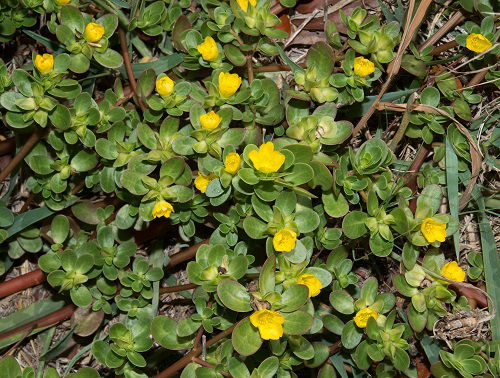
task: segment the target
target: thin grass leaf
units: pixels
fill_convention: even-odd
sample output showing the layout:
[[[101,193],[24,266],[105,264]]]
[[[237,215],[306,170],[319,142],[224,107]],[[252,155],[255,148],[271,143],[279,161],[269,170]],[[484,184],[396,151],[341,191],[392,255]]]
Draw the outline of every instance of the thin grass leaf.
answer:
[[[451,216],[456,224],[459,225],[459,219],[458,215],[459,209],[458,186],[458,158],[450,142],[448,137],[445,138],[446,154],[446,177],[448,200],[449,207]],[[459,259],[460,252],[459,243],[459,231],[457,230],[453,235],[454,246],[457,262]]]
[[[41,208],[33,209],[15,217],[14,222],[7,230],[9,238],[25,229],[30,226],[48,217],[55,212],[47,207],[43,207]]]
[[[90,350],[93,344],[94,343],[89,343],[89,344],[81,348],[69,362],[63,375],[65,377],[67,376],[73,367],[80,358]]]
[[[65,50],[62,45],[47,38],[42,36],[39,34],[29,30],[23,30],[24,33],[38,42],[39,42],[47,48],[51,50],[56,53],[63,53]]]
[[[74,328],[73,328],[63,336],[59,338],[54,346],[49,350],[44,353],[40,358],[43,361],[49,361],[60,355],[62,353],[68,348],[68,344],[72,338],[74,332]]]
[[[441,347],[436,340],[431,338],[428,336],[424,336],[420,342],[423,349],[430,363],[433,364],[439,361],[440,359],[439,354],[440,349],[441,351]]]
[[[0,319],[0,333],[4,333],[15,328],[20,327],[30,322],[40,318],[60,309],[66,305],[65,301],[61,299],[55,299],[53,296],[45,299],[38,301],[23,309]]]
[[[176,53],[163,57],[162,58],[152,62],[140,63],[134,63],[131,65],[135,77],[137,77],[144,71],[150,68],[154,70],[157,75],[160,73],[168,71],[180,64],[182,62],[184,54]],[[119,68],[119,72],[126,77],[126,71],[123,65],[122,67]]]
[[[330,360],[337,371],[342,378],[348,378],[348,376],[345,369],[343,365],[345,358],[341,355],[337,353],[330,357]]]
[[[495,237],[488,218],[486,214],[483,195],[479,195],[476,199],[479,210],[478,216],[479,220],[479,227],[484,265],[484,274],[488,293],[492,299],[494,305],[498,306],[500,303],[500,282],[497,277],[500,277],[500,264],[496,247]],[[500,318],[497,314],[490,322],[493,340],[500,340]]]
[[[53,337],[55,333],[56,327],[52,327],[41,333],[38,337],[39,341],[42,345],[42,354],[45,354],[49,350]],[[37,370],[36,371],[36,378],[42,378],[44,371],[45,364],[45,360],[41,359],[40,359]]]
[[[290,59],[286,54],[283,49],[278,43],[274,42],[275,46],[277,49],[280,57],[287,65],[291,67],[291,68],[294,73],[298,71],[304,71],[304,70]]]

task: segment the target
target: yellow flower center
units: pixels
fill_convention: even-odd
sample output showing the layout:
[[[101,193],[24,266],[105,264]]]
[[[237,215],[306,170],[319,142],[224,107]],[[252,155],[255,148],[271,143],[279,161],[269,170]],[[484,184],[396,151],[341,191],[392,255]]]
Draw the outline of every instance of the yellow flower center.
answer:
[[[489,40],[481,34],[470,33],[466,39],[466,48],[474,52],[478,53],[482,53],[486,51],[492,47],[492,44],[490,40]]]
[[[250,316],[250,321],[252,325],[258,328],[261,338],[267,340],[276,340],[280,338],[283,334],[283,325],[285,320],[283,316],[277,312],[263,309],[255,312]]]
[[[239,169],[241,164],[241,158],[238,153],[232,152],[226,156],[224,164],[225,164],[225,171],[231,174],[235,174]]]
[[[357,312],[354,318],[354,321],[356,325],[360,328],[364,328],[368,325],[367,324],[369,318],[372,317],[375,319],[379,318],[378,317],[378,313],[376,311],[369,307],[367,307]]]
[[[54,60],[53,55],[49,54],[44,54],[42,55],[37,55],[35,58],[34,64],[37,69],[40,73],[45,74],[51,71],[52,71],[54,64]]]
[[[173,207],[169,202],[165,201],[162,200],[155,203],[154,207],[152,211],[153,218],[163,217],[167,218],[170,217],[171,213],[175,212]]]
[[[207,130],[212,130],[218,127],[222,119],[220,116],[213,111],[209,111],[211,112],[204,114],[200,116],[200,122],[202,127]]]
[[[295,248],[297,234],[293,230],[287,229],[282,229],[274,235],[273,240],[273,246],[276,251],[281,252],[289,252]]]
[[[202,55],[202,58],[206,61],[213,61],[217,59],[218,55],[218,48],[215,41],[212,37],[209,36],[205,37],[204,42],[198,45],[197,48],[198,52]]]
[[[432,218],[426,218],[422,223],[421,227],[421,231],[428,243],[432,243],[436,241],[444,242],[446,237],[446,224],[436,221]]]
[[[194,182],[195,186],[201,193],[205,193],[208,186],[211,181],[216,178],[215,174],[211,172],[208,176],[203,174],[200,172],[198,176],[196,177]]]
[[[63,5],[67,4],[72,0],[55,0],[55,2],[59,5]]]
[[[458,282],[462,282],[465,280],[466,274],[461,268],[456,261],[451,261],[443,266],[441,270],[441,275],[447,279],[451,281]]]
[[[225,98],[231,97],[239,88],[242,82],[242,80],[238,74],[232,74],[221,72],[219,75],[218,82],[220,95]]]
[[[285,156],[281,153],[274,150],[274,145],[272,142],[268,142],[260,146],[259,150],[252,150],[248,155],[254,166],[257,170],[263,173],[273,173],[278,171],[283,164],[285,160]]]
[[[103,26],[93,22],[86,25],[84,33],[84,37],[88,43],[89,42],[94,43],[99,41],[102,37],[104,34],[105,30]]]
[[[354,59],[354,73],[359,76],[363,77],[367,76],[371,74],[375,71],[374,63],[369,60],[364,58],[365,57],[358,57]]]
[[[162,96],[166,96],[172,93],[174,89],[175,84],[174,81],[167,76],[164,76],[156,81],[156,90],[158,94]]]
[[[320,292],[322,288],[322,284],[321,283],[314,275],[310,274],[302,274],[296,279],[297,284],[301,284],[307,286],[309,290],[309,297],[313,297],[318,295]]]

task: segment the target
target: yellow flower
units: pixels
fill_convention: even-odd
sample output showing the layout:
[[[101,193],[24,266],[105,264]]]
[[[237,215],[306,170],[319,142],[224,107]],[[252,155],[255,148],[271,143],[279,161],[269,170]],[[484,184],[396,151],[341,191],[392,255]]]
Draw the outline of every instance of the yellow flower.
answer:
[[[172,93],[174,89],[175,84],[174,81],[167,76],[165,76],[156,81],[156,92],[162,96],[166,96]]]
[[[295,248],[297,234],[293,230],[287,229],[282,229],[274,235],[273,240],[273,245],[275,250],[279,252],[289,252]]]
[[[211,36],[207,36],[206,38],[205,36],[204,42],[198,45],[197,48],[198,51],[202,56],[205,61],[213,61],[217,59],[218,55],[218,48],[215,41]]]
[[[458,282],[462,282],[465,280],[466,274],[461,268],[456,261],[451,261],[444,265],[441,269],[441,275],[447,279],[451,281]]]
[[[163,217],[168,218],[170,217],[171,213],[174,213],[174,208],[169,202],[162,200],[160,201],[156,202],[152,211],[153,218]]]
[[[441,223],[431,218],[426,218],[422,223],[421,227],[421,231],[428,243],[432,243],[436,241],[444,242],[446,237],[446,224]]]
[[[85,36],[86,41],[95,43],[96,42],[97,42],[101,39],[104,34],[105,30],[103,26],[96,23],[90,23],[86,25],[84,33],[84,38]]]
[[[261,338],[265,340],[278,340],[283,334],[283,325],[285,320],[283,316],[277,312],[264,309],[254,312],[250,317],[250,321],[252,325],[258,328]]]
[[[238,74],[233,74],[221,72],[218,79],[219,83],[219,90],[220,94],[223,98],[227,98],[232,96],[239,88],[242,82],[242,80]]]
[[[218,127],[222,119],[220,116],[213,111],[209,111],[211,112],[201,115],[199,119],[202,127],[206,130],[212,130]]]
[[[354,73],[359,76],[364,77],[369,75],[373,73],[375,69],[374,67],[374,63],[369,60],[364,58],[365,57],[358,57],[354,59]]]
[[[49,54],[44,54],[42,55],[37,55],[35,58],[34,64],[37,69],[40,73],[45,74],[51,71],[52,71],[54,64],[54,60],[53,55]]]
[[[321,283],[314,275],[310,274],[302,274],[296,279],[297,284],[301,284],[307,286],[309,290],[309,297],[313,297],[318,295],[320,292],[322,288],[322,284]]]
[[[225,165],[225,171],[231,174],[235,174],[239,169],[241,164],[241,158],[238,153],[232,152],[226,156],[224,163]]]
[[[208,185],[212,180],[216,178],[215,174],[211,173],[208,176],[204,175],[200,172],[198,176],[196,177],[194,182],[195,186],[200,192],[205,193]]]
[[[274,150],[274,145],[272,142],[268,142],[260,146],[259,150],[252,150],[248,155],[254,166],[257,170],[263,173],[273,173],[278,171],[283,164],[285,160],[285,156],[281,153]]]
[[[55,2],[59,5],[63,5],[67,4],[72,0],[55,0]]]
[[[364,328],[368,325],[367,324],[369,318],[372,317],[375,319],[379,318],[378,317],[378,313],[376,311],[369,307],[367,307],[357,312],[354,318],[354,321],[356,325],[360,328]]]
[[[237,0],[237,2],[241,9],[245,12],[247,12],[248,6],[249,1],[251,5],[255,7],[256,5],[256,0]]]
[[[482,53],[486,51],[492,47],[492,45],[491,41],[481,34],[470,33],[466,39],[466,48],[474,52],[478,53]]]

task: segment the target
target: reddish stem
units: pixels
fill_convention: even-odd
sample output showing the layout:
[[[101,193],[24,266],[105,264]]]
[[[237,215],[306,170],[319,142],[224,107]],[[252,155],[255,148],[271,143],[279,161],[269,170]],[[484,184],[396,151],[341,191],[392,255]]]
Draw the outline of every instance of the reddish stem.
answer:
[[[195,345],[192,350],[183,357],[158,374],[155,378],[167,378],[172,376],[191,362],[201,354],[202,350],[199,345]],[[208,340],[206,344],[206,348],[208,348],[224,338],[230,335],[238,323],[235,323],[229,328],[218,334],[209,340]]]
[[[128,52],[128,48],[126,36],[125,31],[120,27],[118,30],[119,37],[121,49],[122,54],[127,74],[132,90],[137,97],[138,102],[140,107],[143,112],[147,110],[143,103],[141,98],[137,92],[137,86],[134,74],[132,68],[130,58]]]
[[[417,190],[417,175],[421,167],[428,155],[432,146],[425,144],[422,145],[408,171],[409,172],[406,177],[407,181],[407,186],[411,189],[413,194],[415,194]],[[410,199],[409,207],[414,214],[416,210],[416,205],[417,197]]]
[[[198,248],[205,244],[206,244],[210,241],[207,239],[187,248],[182,251],[171,256],[170,257],[170,261],[167,267],[172,267],[192,258],[196,255]]]
[[[5,140],[1,141],[0,142],[0,156],[2,156],[11,153],[15,151],[15,146],[16,144],[15,139],[16,138],[12,137]]]
[[[4,181],[17,166],[31,150],[37,143],[45,133],[47,130],[37,129],[29,138],[24,145],[9,163],[5,168],[5,169],[0,172],[0,183]]]
[[[9,331],[6,332],[0,335],[0,341],[4,340],[10,337],[18,334],[24,332],[40,328],[44,328],[55,325],[68,319],[71,317],[76,307],[72,303],[62,308],[45,316]]]
[[[162,294],[178,292],[182,291],[189,290],[193,289],[199,286],[199,285],[191,283],[187,284],[181,285],[166,287],[160,288],[159,292]]]
[[[0,283],[0,299],[10,295],[20,291],[37,285],[45,281],[46,276],[41,269],[37,269],[30,272],[19,276],[10,280]]]

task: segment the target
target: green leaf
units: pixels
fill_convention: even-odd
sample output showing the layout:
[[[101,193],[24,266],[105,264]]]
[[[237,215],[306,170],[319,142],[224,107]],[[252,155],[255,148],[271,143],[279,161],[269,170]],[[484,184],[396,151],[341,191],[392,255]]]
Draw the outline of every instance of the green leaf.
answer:
[[[104,67],[109,68],[118,68],[123,65],[123,59],[121,55],[117,52],[114,50],[108,48],[104,53],[94,53],[93,58],[100,64]]]
[[[301,307],[305,304],[309,297],[309,289],[304,285],[293,285],[283,292],[280,304],[282,305],[281,311],[286,312],[291,312],[295,311]]]
[[[264,296],[268,293],[273,292],[275,287],[275,278],[276,262],[276,258],[274,255],[269,257],[263,265],[262,269],[259,276],[259,290],[262,296]]]
[[[96,166],[98,161],[96,155],[90,152],[84,151],[86,150],[82,150],[76,154],[71,161],[71,167],[78,172],[86,172],[92,170]]]
[[[66,239],[69,233],[69,222],[66,216],[59,214],[53,218],[51,225],[51,236],[55,243],[62,244]]]
[[[17,361],[14,357],[10,356],[6,356],[0,360],[0,369],[4,378],[19,378],[22,376],[22,372],[20,367]]]
[[[190,348],[192,347],[194,341],[193,337],[179,337],[175,331],[177,326],[176,321],[166,316],[156,316],[151,323],[151,334],[156,342],[166,349],[175,350],[180,350]]]
[[[350,314],[354,313],[354,302],[351,296],[345,292],[337,290],[331,292],[329,299],[332,306],[338,311],[343,314]]]
[[[290,335],[300,335],[305,333],[312,327],[313,323],[313,317],[306,312],[302,311],[294,311],[296,312],[286,313],[281,314],[286,318],[283,327],[284,333]]]
[[[343,220],[342,225],[343,231],[346,236],[351,239],[356,239],[364,235],[368,231],[365,222],[368,217],[367,214],[360,211],[352,211],[345,216]]]
[[[295,222],[297,226],[301,233],[306,233],[314,231],[319,225],[320,221],[319,215],[312,209],[308,208],[301,208],[295,215]]]
[[[349,320],[351,321],[347,322],[342,332],[341,339],[342,344],[345,348],[349,349],[353,349],[358,345],[361,340],[363,335],[362,331],[357,328],[353,320]]]
[[[250,296],[245,287],[235,281],[225,279],[220,282],[217,287],[217,293],[221,301],[225,306],[234,311],[241,312],[247,312],[252,310],[252,307],[250,305]]]
[[[349,205],[343,194],[339,192],[338,196],[332,192],[328,193],[322,193],[322,199],[324,206],[325,212],[332,217],[337,218],[342,217],[348,213],[349,209]]]
[[[84,30],[84,24],[83,15],[77,7],[70,5],[66,5],[61,8],[61,23],[69,28],[72,32],[77,31],[83,34]]]
[[[232,344],[236,352],[243,356],[249,356],[257,352],[260,348],[262,344],[262,340],[260,336],[259,332],[257,328],[252,326],[248,317],[240,321],[234,329],[231,338]]]

